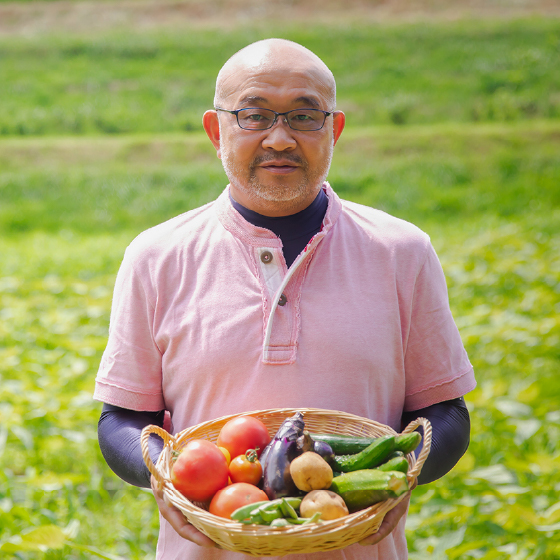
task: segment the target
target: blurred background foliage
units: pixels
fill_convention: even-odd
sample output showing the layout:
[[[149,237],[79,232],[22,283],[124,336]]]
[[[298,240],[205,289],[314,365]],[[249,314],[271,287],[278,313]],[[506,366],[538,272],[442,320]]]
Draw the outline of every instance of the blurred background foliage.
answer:
[[[342,25],[336,27],[336,39],[323,26],[296,21],[282,27],[282,35],[319,51],[338,79],[338,104],[347,112],[349,126],[422,124],[448,122],[502,122],[560,117],[559,31],[555,19],[467,22],[457,21],[436,25],[424,22],[405,25],[373,23],[366,26]],[[99,134],[196,131],[200,129],[200,117],[212,99],[215,77],[222,64],[231,54],[249,42],[277,34],[278,26],[267,24],[240,32],[237,28],[217,31],[213,29],[184,32],[151,30],[143,33],[108,30],[94,36],[54,35],[47,41],[41,36],[0,38],[2,56],[0,102],[3,110],[0,116],[0,135]]]
[[[417,224],[431,235],[447,276],[451,306],[477,376],[478,388],[467,396],[473,426],[470,450],[447,477],[414,491],[407,528],[411,559],[511,559],[557,560],[560,556],[560,411],[560,232],[560,14],[547,2],[454,2],[292,1],[84,1],[0,1],[0,557],[55,560],[92,558],[153,559],[158,528],[157,511],[151,493],[127,486],[109,471],[99,452],[95,433],[100,404],[91,400],[95,373],[106,342],[112,287],[124,249],[139,231],[215,198],[226,185],[224,172],[201,128],[201,114],[211,106],[216,72],[231,54],[253,40],[276,35],[303,43],[322,57],[338,78],[338,107],[347,113],[349,123],[337,147],[329,179],[342,197],[380,208]]]

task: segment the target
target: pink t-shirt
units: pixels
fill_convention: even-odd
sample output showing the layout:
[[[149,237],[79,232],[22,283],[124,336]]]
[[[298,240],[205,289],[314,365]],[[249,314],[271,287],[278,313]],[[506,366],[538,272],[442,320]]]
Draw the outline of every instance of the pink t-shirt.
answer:
[[[476,386],[474,375],[449,308],[445,278],[428,236],[412,225],[375,209],[341,200],[325,182],[329,205],[322,227],[288,270],[282,254],[281,241],[271,231],[250,225],[230,204],[228,189],[215,201],[143,232],[128,247],[116,281],[107,347],[97,376],[94,399],[133,410],[170,411],[174,432],[207,420],[242,411],[289,407],[307,407],[341,410],[382,422],[399,431],[402,410],[414,410],[464,395]],[[282,558],[401,560],[407,558],[403,519],[397,529],[378,545],[370,547],[352,546],[344,550],[316,555],[295,555]],[[166,560],[185,559],[242,559],[244,555],[199,547],[184,540],[162,519],[157,558]]]

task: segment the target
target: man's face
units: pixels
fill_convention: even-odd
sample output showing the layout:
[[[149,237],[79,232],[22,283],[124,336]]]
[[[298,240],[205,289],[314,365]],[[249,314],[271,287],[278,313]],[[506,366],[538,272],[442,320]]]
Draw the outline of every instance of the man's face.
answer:
[[[334,145],[344,126],[344,115],[340,112],[328,117],[323,128],[317,131],[297,131],[290,128],[283,117],[279,117],[273,127],[264,131],[246,130],[240,128],[234,115],[222,112],[218,116],[213,112],[208,112],[219,121],[219,137],[213,140],[229,180],[232,197],[246,207],[262,214],[272,216],[290,215],[306,208],[316,197],[329,170]],[[319,75],[311,70],[305,70],[286,72],[276,67],[263,65],[260,69],[236,73],[231,76],[227,91],[232,91],[222,102],[222,108],[232,110],[250,107],[261,107],[280,112],[304,108],[313,108],[331,111],[332,93]]]

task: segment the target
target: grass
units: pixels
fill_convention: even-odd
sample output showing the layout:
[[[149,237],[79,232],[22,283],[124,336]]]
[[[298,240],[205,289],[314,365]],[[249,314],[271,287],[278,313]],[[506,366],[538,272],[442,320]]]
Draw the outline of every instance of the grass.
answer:
[[[250,28],[244,31],[217,29],[135,33],[124,31],[80,36],[0,37],[0,107],[0,135],[104,134],[200,131],[201,114],[211,105],[215,78],[220,67],[231,54],[248,42],[269,36],[280,36],[300,42],[318,53],[337,76],[339,105],[347,111],[349,126],[389,124],[422,124],[438,122],[502,122],[529,119],[558,119],[560,115],[560,78],[555,70],[560,64],[560,27],[556,19],[537,19],[503,22],[448,22],[395,25],[341,26],[336,29],[336,42],[320,27],[306,29],[269,25],[261,29]]]
[[[438,559],[556,560],[559,556],[560,395],[560,258],[560,123],[557,118],[559,31],[557,20],[528,19],[510,22],[477,22],[325,28],[304,32],[286,28],[283,34],[317,48],[339,77],[339,106],[348,110],[350,123],[337,146],[329,179],[341,196],[380,208],[417,224],[430,234],[446,273],[452,309],[477,376],[478,388],[467,396],[472,422],[472,440],[468,453],[445,478],[415,490],[406,529],[411,560]],[[225,176],[210,144],[200,131],[200,114],[209,104],[214,72],[229,53],[263,32],[212,34],[205,29],[183,37],[156,33],[0,39],[0,229],[0,546],[1,556],[20,560],[153,559],[158,527],[157,511],[151,493],[128,486],[111,473],[101,456],[95,439],[99,405],[91,400],[95,375],[106,340],[113,283],[125,246],[143,229],[214,198],[225,186]],[[532,100],[537,111],[520,109],[526,99]]]
[[[560,203],[560,159],[558,152],[560,124],[530,121],[513,125],[437,125],[396,128],[348,129],[338,146],[330,175],[331,182],[344,197],[375,206],[421,225],[448,220],[467,220],[485,214],[507,217],[520,211],[543,211]],[[161,136],[122,136],[103,141],[96,137],[31,140],[15,139],[3,141],[0,163],[6,169],[0,178],[0,231],[6,234],[35,230],[56,232],[62,226],[80,232],[131,230],[139,231],[215,198],[225,185],[225,175],[209,141],[201,134]]]

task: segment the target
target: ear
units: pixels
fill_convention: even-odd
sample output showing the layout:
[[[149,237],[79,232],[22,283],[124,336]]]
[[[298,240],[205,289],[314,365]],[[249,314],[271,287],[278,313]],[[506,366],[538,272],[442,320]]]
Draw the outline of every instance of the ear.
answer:
[[[221,159],[220,144],[220,132],[218,116],[217,111],[213,110],[209,110],[204,113],[202,121],[203,126],[210,140],[215,148],[217,152],[217,157]]]
[[[345,124],[345,114],[341,111],[335,111],[333,114],[333,145],[337,145],[336,144],[344,128]]]

